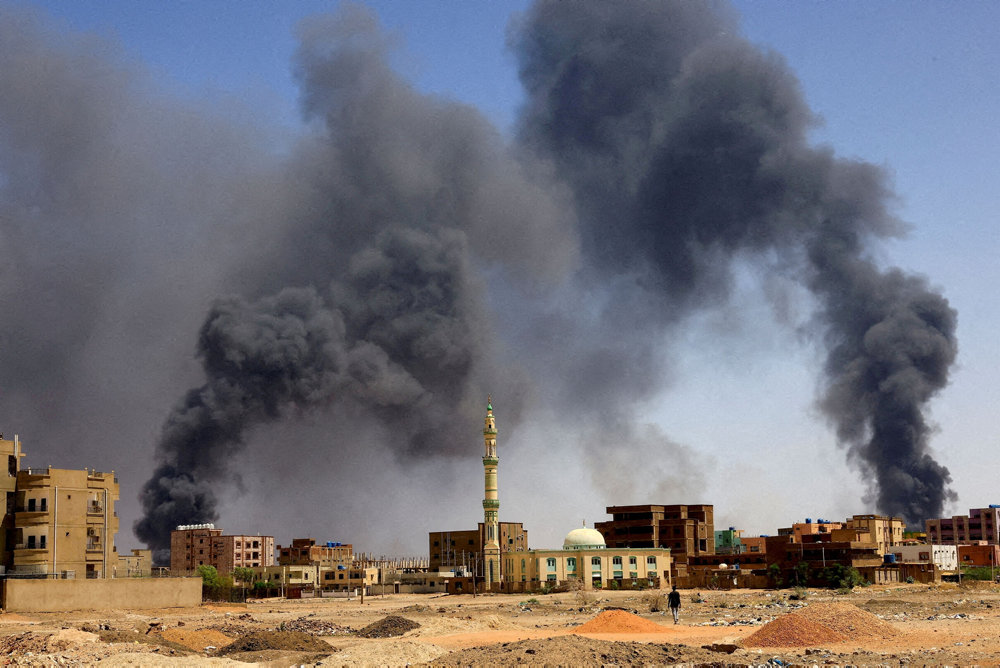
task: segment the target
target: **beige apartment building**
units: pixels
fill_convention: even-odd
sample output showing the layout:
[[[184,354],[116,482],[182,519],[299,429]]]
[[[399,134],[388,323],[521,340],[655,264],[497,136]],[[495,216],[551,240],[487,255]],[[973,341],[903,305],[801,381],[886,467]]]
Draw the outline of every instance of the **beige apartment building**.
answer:
[[[265,567],[274,565],[274,536],[246,535],[226,535],[211,524],[183,525],[171,532],[171,572],[176,573],[186,573],[196,570],[198,566],[207,565],[215,567],[220,574],[229,574],[237,567]]]
[[[119,561],[113,541],[120,522],[113,508],[119,497],[118,480],[114,474],[88,470],[72,470],[48,468],[32,468],[17,471],[14,510],[14,538],[13,574],[46,574],[69,578],[75,577],[98,578],[113,577]]]
[[[876,515],[855,515],[846,520],[844,529],[866,532],[869,534],[869,540],[875,544],[880,555],[885,555],[893,552],[890,548],[902,543],[905,524],[902,518]]]
[[[16,492],[17,482],[17,474],[20,469],[20,459],[25,455],[21,449],[19,438],[15,436],[13,440],[4,439],[0,433],[0,455],[6,458],[7,476],[0,476],[0,488],[3,492],[4,510],[0,524],[0,559],[3,566],[7,567],[13,563],[14,549]]]

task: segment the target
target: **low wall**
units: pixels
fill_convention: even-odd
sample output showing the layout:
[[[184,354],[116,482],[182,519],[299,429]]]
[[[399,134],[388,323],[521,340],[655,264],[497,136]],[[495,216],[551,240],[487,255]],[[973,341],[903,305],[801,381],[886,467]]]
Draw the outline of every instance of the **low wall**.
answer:
[[[4,579],[0,591],[0,607],[9,612],[45,612],[79,610],[134,609],[182,607],[192,607],[200,605],[202,596],[202,578],[134,578],[112,579]]]

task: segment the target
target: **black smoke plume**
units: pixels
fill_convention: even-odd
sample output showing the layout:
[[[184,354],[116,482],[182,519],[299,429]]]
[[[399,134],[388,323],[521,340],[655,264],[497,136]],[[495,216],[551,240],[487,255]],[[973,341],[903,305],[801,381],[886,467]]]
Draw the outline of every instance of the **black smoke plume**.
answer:
[[[519,140],[556,164],[576,194],[586,266],[605,282],[631,276],[633,292],[645,293],[654,316],[653,331],[726,298],[734,262],[748,260],[771,271],[789,273],[807,285],[818,302],[818,323],[827,347],[826,386],[819,404],[871,483],[878,509],[915,522],[940,515],[949,491],[950,474],[929,453],[924,413],[928,400],[944,386],[956,354],[954,310],[921,279],[896,270],[880,271],[868,256],[872,241],[899,232],[899,224],[885,208],[890,196],[883,173],[872,166],[834,158],[829,150],[808,146],[805,135],[813,120],[794,78],[777,55],[762,51],[737,36],[736,26],[709,3],[584,3],[545,1],[536,3],[512,36],[528,97]],[[633,370],[640,372],[663,342],[641,327],[629,341]],[[607,394],[619,394],[622,389],[612,381]],[[616,377],[630,383],[628,372]]]
[[[104,40],[58,33],[29,11],[0,5],[0,294],[8,327],[2,331],[0,408],[29,444],[61,466],[116,468],[125,485],[151,474],[144,444],[155,443],[155,470],[142,490],[137,536],[162,554],[174,525],[211,521],[256,466],[277,486],[321,484],[315,480],[285,481],[255,448],[264,429],[326,419],[301,430],[317,439],[281,442],[281,460],[297,460],[299,479],[322,467],[324,489],[346,506],[369,491],[381,504],[414,467],[477,453],[483,399],[491,390],[501,410],[505,440],[524,421],[542,419],[567,442],[538,449],[538,457],[579,464],[605,503],[702,501],[704,455],[647,423],[652,404],[671,384],[671,339],[692,315],[729,306],[737,266],[804,287],[815,310],[811,325],[826,354],[819,404],[870,485],[879,510],[914,520],[940,515],[951,477],[930,452],[927,404],[946,384],[955,353],[955,312],[925,280],[878,264],[879,243],[904,229],[891,213],[892,193],[882,170],[808,144],[813,117],[783,59],[746,42],[726,6],[712,2],[563,2],[537,2],[509,28],[526,95],[514,140],[507,140],[475,108],[417,92],[389,67],[390,42],[368,11],[351,5],[304,22],[293,67],[301,86],[303,125],[291,147],[267,124],[197,98],[167,94],[159,80]],[[359,544],[398,534],[406,521],[392,517],[376,529],[357,512],[338,515]],[[449,491],[436,478],[413,482],[410,505],[442,508]],[[609,451],[639,466],[607,472]],[[284,518],[304,513],[298,505],[272,510]],[[320,489],[301,490],[315,508]],[[580,486],[551,473],[546,483]],[[123,519],[136,511],[123,494]],[[274,531],[273,517],[256,529]]]

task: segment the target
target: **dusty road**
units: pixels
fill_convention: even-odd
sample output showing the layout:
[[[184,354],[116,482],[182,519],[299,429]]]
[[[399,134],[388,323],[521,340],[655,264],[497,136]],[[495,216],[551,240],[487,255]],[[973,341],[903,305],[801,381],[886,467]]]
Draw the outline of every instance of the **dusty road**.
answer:
[[[337,666],[472,665],[527,664],[556,666],[709,664],[758,665],[776,659],[791,665],[1000,665],[1000,587],[973,585],[911,585],[859,588],[846,596],[813,588],[803,600],[789,600],[790,591],[683,592],[680,625],[673,625],[669,612],[650,612],[659,603],[650,592],[604,592],[581,594],[465,596],[403,595],[366,597],[365,601],[339,599],[267,600],[240,605],[209,605],[188,609],[0,615],[0,662],[10,665],[103,665],[179,666],[198,665]],[[815,619],[826,620],[827,627],[815,627]]]

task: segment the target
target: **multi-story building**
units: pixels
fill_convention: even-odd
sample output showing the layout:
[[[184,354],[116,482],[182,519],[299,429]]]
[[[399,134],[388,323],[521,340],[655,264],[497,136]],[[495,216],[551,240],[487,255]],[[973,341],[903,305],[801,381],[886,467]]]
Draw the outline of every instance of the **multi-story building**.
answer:
[[[714,509],[712,505],[640,505],[607,507],[605,511],[612,515],[612,520],[595,523],[595,528],[604,535],[608,548],[670,548],[673,569],[672,578],[680,586],[686,586],[687,564],[688,557],[715,553],[714,536]]]
[[[354,559],[353,546],[349,544],[329,541],[321,545],[311,538],[293,539],[290,546],[278,546],[277,564],[282,565],[304,565],[313,564],[321,568],[328,568],[340,565],[350,565]]]
[[[992,545],[1000,544],[1000,505],[992,504],[986,508],[970,509],[968,516],[954,516],[950,518],[931,519],[925,520],[926,536],[927,543],[936,543],[956,545],[965,544],[972,544],[981,540]]]
[[[905,524],[902,518],[876,515],[855,515],[845,521],[845,529],[857,529],[866,530],[877,547],[879,554],[885,555],[891,552],[890,547],[902,544]]]
[[[17,475],[20,468],[20,460],[24,455],[21,449],[19,438],[15,435],[13,440],[4,439],[0,433],[0,456],[6,459],[7,476],[0,476],[0,489],[3,493],[3,514],[0,523],[0,559],[4,568],[13,563],[15,540],[14,541]]]
[[[215,567],[220,574],[228,574],[238,567],[265,567],[274,565],[274,540],[272,536],[249,535],[224,535],[221,529],[216,529],[211,523],[198,525],[183,525],[171,532],[171,571],[175,573],[184,573],[196,570],[198,566],[207,565]]]
[[[671,548],[675,560],[682,554],[714,554],[714,509],[712,505],[634,505],[606,507],[606,512],[612,515],[612,520],[595,523],[595,528],[603,534],[609,547],[650,547]]]
[[[730,527],[726,530],[718,530],[714,531],[714,541],[716,554],[740,554],[745,551],[742,542],[742,537],[743,531],[739,530],[734,527]]]
[[[54,574],[58,576],[97,578],[112,577],[112,567],[117,567],[119,559],[113,542],[120,523],[113,507],[119,496],[118,481],[114,474],[87,470],[72,470],[48,468],[32,468],[17,471],[15,503],[13,573],[18,574]]]
[[[939,570],[952,572],[958,569],[958,548],[953,545],[898,545],[893,547],[891,552],[898,563],[934,563]]]
[[[790,527],[778,529],[777,535],[782,536],[790,536],[793,542],[800,543],[804,535],[822,534],[831,533],[836,530],[844,528],[845,524],[842,522],[836,522],[823,519],[818,519],[814,521],[812,518],[806,518],[804,523],[795,523]]]
[[[741,536],[740,540],[743,548],[743,552],[749,554],[761,554],[766,553],[766,540],[769,536],[755,536],[751,537],[745,536]]]
[[[467,570],[481,575],[484,571],[482,555],[484,554],[486,524],[481,522],[476,530],[469,530],[434,532],[429,532],[429,571],[445,570]],[[510,552],[527,550],[528,545],[528,533],[521,522],[498,522],[500,555]]]
[[[977,541],[976,543],[953,546],[957,550],[959,563],[965,567],[990,567],[994,568],[1000,565],[1000,547],[996,544],[990,544],[985,541]]]

